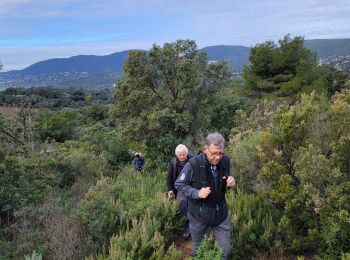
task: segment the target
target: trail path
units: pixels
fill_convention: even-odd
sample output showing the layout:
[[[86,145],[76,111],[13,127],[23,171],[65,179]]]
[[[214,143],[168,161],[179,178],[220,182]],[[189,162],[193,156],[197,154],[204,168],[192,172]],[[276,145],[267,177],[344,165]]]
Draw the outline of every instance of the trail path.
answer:
[[[176,248],[182,251],[183,255],[182,260],[189,259],[191,259],[191,255],[190,257],[192,246],[192,241],[191,239],[187,240],[187,241],[180,236],[177,236],[174,242]]]

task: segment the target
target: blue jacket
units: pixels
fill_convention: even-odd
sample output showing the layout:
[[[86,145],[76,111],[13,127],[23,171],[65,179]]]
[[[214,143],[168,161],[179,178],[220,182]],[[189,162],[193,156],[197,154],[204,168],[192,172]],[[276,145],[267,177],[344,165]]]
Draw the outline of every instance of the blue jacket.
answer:
[[[136,171],[141,171],[143,166],[145,162],[144,157],[139,157],[141,158],[134,158],[133,162],[132,160],[132,164],[133,164]]]

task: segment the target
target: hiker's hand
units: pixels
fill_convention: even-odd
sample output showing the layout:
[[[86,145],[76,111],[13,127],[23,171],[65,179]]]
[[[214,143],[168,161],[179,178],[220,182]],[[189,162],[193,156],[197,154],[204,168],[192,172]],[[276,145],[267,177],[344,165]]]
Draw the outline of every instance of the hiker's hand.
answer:
[[[204,199],[208,197],[208,196],[211,192],[210,187],[205,187],[204,189],[204,187],[200,189],[198,193],[198,198],[202,198]]]
[[[234,177],[230,176],[228,176],[227,179],[226,183],[227,187],[231,187],[235,186],[236,183]]]
[[[167,194],[169,199],[171,199],[175,198],[175,195],[173,191],[168,191],[168,193]]]

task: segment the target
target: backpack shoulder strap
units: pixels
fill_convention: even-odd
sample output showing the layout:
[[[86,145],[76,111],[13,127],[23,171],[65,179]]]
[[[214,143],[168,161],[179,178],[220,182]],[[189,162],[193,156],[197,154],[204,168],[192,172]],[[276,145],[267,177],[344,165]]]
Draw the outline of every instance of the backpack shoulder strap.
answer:
[[[228,156],[224,155],[222,159],[222,163],[223,175],[227,177],[228,176],[230,175],[230,160]]]
[[[205,158],[204,160],[203,155],[198,155],[200,156],[195,156],[190,159],[189,161],[191,165],[193,170],[196,169],[199,174],[199,180],[203,188],[204,187],[208,186],[207,180],[206,163]]]

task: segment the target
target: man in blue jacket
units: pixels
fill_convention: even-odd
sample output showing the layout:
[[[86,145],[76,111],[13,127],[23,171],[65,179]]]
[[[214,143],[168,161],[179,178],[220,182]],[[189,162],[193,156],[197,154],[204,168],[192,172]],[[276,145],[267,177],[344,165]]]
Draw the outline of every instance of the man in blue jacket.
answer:
[[[235,184],[235,179],[230,174],[230,160],[224,153],[224,147],[225,141],[221,134],[217,133],[212,133],[207,136],[203,153],[196,156],[190,159],[181,172],[175,183],[175,188],[188,197],[188,215],[190,231],[193,242],[192,251],[192,255],[195,255],[197,247],[203,239],[205,235],[209,235],[213,230],[215,238],[219,247],[223,249],[225,259],[230,259],[232,250],[231,241],[231,232],[228,214],[228,210],[225,195],[227,187],[233,187]]]
[[[135,170],[141,172],[142,170],[142,168],[145,162],[143,155],[139,153],[137,153],[136,152],[135,157],[132,162],[133,166],[134,166]]]

